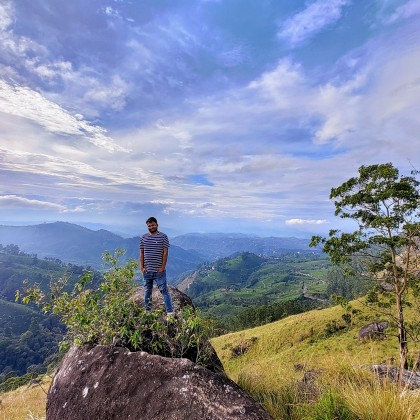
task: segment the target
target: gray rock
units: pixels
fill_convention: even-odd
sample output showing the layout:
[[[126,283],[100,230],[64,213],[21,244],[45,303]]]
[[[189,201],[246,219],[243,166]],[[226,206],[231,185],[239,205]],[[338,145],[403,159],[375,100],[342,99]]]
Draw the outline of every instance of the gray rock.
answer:
[[[386,291],[390,292],[394,291],[394,286],[391,284],[387,282],[383,281],[380,284],[381,287]]]
[[[360,340],[371,339],[384,339],[386,336],[385,331],[388,327],[388,322],[384,321],[380,321],[382,322],[373,322],[368,324],[364,326],[359,330],[358,337]]]
[[[382,378],[384,377],[388,378],[392,382],[400,382],[402,386],[408,389],[412,390],[416,390],[420,389],[420,373],[418,372],[402,369],[384,364],[379,365],[373,365],[369,367],[372,371]]]
[[[182,308],[186,306],[190,306],[194,307],[193,303],[191,298],[184,293],[179,290],[174,286],[168,285],[169,292],[171,296],[173,303],[174,311],[179,312]],[[158,289],[156,285],[154,285],[152,293],[152,299],[153,309],[165,310],[162,296]],[[141,286],[135,290],[134,297],[134,301],[140,306],[144,306],[144,288]]]
[[[193,420],[220,420],[255,419],[262,420],[271,418],[261,407],[234,383],[220,373],[214,373],[185,359],[172,359],[141,352],[131,352],[124,348],[100,346],[72,347],[63,360],[55,376],[47,396],[47,420],[110,420],[114,419]]]

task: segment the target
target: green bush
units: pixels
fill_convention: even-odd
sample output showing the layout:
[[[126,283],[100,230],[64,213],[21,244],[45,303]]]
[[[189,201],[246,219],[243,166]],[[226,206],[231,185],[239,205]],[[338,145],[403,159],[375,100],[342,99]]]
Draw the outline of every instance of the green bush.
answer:
[[[118,266],[118,259],[124,253],[118,249],[113,256],[107,252],[103,255],[104,262],[110,267],[103,275],[104,280],[97,288],[92,287],[92,274],[87,272],[81,276],[71,292],[64,291],[66,279],[61,279],[52,285],[49,295],[45,294],[38,285],[28,288],[21,294],[17,293],[16,299],[28,304],[32,302],[39,306],[44,313],[54,313],[68,329],[60,346],[66,348],[74,344],[111,345],[125,346],[132,351],[142,351],[168,357],[186,357],[198,364],[206,366],[210,361],[212,354],[212,349],[208,341],[211,333],[211,327],[194,308],[188,306],[168,321],[162,311],[147,312],[133,300],[134,292],[137,286],[134,278],[137,262],[130,260],[123,266]]]
[[[0,384],[0,392],[7,392],[12,391],[22,386],[30,383],[36,376],[36,375],[30,373],[20,376],[13,376],[8,378],[1,383]]]

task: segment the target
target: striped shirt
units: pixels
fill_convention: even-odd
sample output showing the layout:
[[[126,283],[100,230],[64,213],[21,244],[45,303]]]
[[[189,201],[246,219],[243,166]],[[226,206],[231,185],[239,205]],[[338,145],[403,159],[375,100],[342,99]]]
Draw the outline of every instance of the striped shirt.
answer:
[[[163,257],[163,252],[164,248],[169,248],[170,244],[167,235],[159,231],[154,234],[147,233],[142,236],[140,242],[140,249],[144,249],[144,265],[147,272],[157,272],[162,265]]]

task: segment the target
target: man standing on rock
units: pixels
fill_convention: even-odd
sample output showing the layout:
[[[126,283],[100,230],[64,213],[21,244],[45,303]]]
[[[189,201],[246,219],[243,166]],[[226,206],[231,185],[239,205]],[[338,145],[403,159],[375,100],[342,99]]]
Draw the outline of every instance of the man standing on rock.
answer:
[[[155,280],[162,295],[166,310],[167,315],[173,315],[173,307],[172,302],[167,285],[166,272],[166,266],[168,255],[169,241],[167,235],[159,231],[156,217],[150,217],[146,222],[148,232],[141,237],[140,244],[140,269],[143,275],[144,283],[144,299],[146,311],[150,312],[152,308],[152,294],[153,284]]]

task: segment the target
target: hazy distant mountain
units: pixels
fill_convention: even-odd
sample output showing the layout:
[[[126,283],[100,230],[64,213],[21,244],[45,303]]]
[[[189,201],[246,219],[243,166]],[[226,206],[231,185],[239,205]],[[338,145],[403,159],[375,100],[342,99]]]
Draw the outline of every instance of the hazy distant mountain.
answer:
[[[28,226],[0,226],[0,244],[6,245],[11,244],[18,245],[21,250],[27,253],[34,254],[42,258],[46,257],[59,259],[65,262],[79,265],[90,266],[96,269],[102,269],[102,254],[106,251],[113,252],[117,249],[126,249],[126,258],[132,258],[138,261],[139,253],[139,236],[127,239],[103,229],[95,231],[74,224],[62,222],[57,222]],[[182,273],[196,268],[197,264],[208,259],[193,250],[187,251],[171,243],[170,254],[167,268],[169,281],[174,282]]]
[[[17,244],[23,252],[35,254],[42,258],[46,257],[55,258],[78,265],[88,265],[96,269],[102,269],[102,255],[104,251],[114,252],[117,248],[125,249],[127,258],[138,259],[139,249],[139,236],[126,238],[102,229],[96,231],[74,224],[63,222],[56,222],[27,226],[8,226],[0,225],[0,245]],[[297,251],[310,251],[308,239],[251,236],[243,234],[227,234],[221,233],[205,234],[191,233],[171,238],[170,257],[168,263],[168,277],[170,282],[175,282],[181,274],[196,268],[198,264],[204,261],[212,261],[218,258],[226,257],[238,252],[251,252],[256,254],[270,256]]]
[[[181,247],[186,250],[193,250],[207,256],[211,260],[232,255],[237,252],[250,252],[270,256],[270,255],[283,254],[287,252],[314,250],[309,247],[309,239],[302,239],[291,237],[281,238],[283,237],[262,237],[239,234],[226,234],[220,233],[208,234],[190,233],[173,238],[171,242],[176,245]]]

